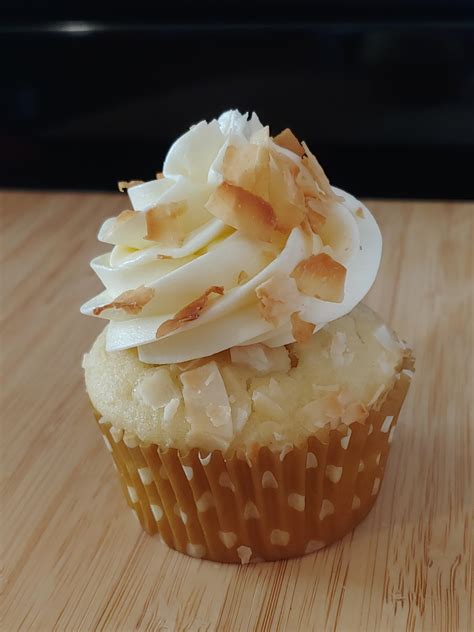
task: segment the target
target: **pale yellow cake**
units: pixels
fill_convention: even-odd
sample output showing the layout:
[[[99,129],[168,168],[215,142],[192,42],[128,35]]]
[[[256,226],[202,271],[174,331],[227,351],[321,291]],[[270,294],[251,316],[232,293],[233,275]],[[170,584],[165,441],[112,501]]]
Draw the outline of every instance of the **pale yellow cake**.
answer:
[[[135,349],[109,352],[105,348],[105,332],[100,335],[84,359],[85,376],[88,393],[95,408],[119,432],[123,430],[143,441],[185,450],[191,447],[207,450],[227,448],[226,441],[230,437],[228,450],[251,446],[254,442],[273,447],[299,442],[323,426],[364,420],[370,408],[378,405],[393,385],[404,354],[404,346],[376,313],[361,303],[349,314],[331,323],[314,335],[309,343],[295,343],[274,349],[261,345],[235,348],[210,357],[181,364],[155,366],[141,363]],[[206,428],[189,397],[189,378],[203,379],[203,396],[208,407],[212,403],[223,408],[206,416],[211,420]],[[211,390],[215,366],[224,383],[226,394],[221,402],[219,389]],[[216,425],[211,433],[212,420],[226,419],[226,405],[230,410],[232,427],[228,429]]]

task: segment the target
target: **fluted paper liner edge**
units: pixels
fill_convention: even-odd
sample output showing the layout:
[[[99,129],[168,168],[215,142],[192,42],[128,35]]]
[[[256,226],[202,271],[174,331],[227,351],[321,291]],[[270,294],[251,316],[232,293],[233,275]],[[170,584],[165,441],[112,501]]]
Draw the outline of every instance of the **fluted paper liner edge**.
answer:
[[[236,454],[226,459],[218,450],[204,455],[194,448],[185,454],[175,449],[162,449],[154,444],[142,445],[137,441],[124,440],[123,433],[114,429],[108,422],[96,415],[106,445],[112,454],[127,502],[135,512],[143,528],[150,534],[158,533],[169,547],[195,557],[230,563],[244,563],[295,557],[315,551],[342,537],[353,529],[370,511],[379,493],[399,413],[411,381],[413,362],[407,357],[394,385],[378,410],[372,409],[363,424],[358,422],[309,437],[303,445],[276,452],[266,447],[254,448],[250,454]]]

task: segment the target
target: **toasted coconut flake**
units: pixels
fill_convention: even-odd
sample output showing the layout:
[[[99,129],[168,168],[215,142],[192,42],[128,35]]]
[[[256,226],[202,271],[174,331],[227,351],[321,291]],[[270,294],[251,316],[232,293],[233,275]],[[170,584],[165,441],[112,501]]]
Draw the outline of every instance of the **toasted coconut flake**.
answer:
[[[155,293],[154,289],[143,285],[135,289],[129,290],[124,292],[111,302],[105,305],[97,307],[93,309],[93,314],[97,316],[101,314],[105,310],[112,308],[124,310],[127,314],[135,315],[139,314],[144,306],[152,299]]]
[[[313,233],[318,234],[320,229],[326,222],[326,217],[317,211],[311,208],[311,201],[308,203],[307,218],[313,232]]]
[[[284,346],[287,350],[290,360],[290,362],[291,368],[295,368],[298,366],[299,362],[299,358],[295,352],[293,350],[290,345]]]
[[[157,257],[156,258],[160,260],[169,260],[173,258],[170,256],[159,254],[155,256]]]
[[[118,184],[118,188],[120,192],[124,192],[128,189],[138,185],[143,184],[144,181],[140,180],[133,180],[131,181],[119,181]]]
[[[149,372],[140,380],[135,389],[135,394],[138,400],[154,409],[160,409],[166,407],[172,400],[177,399],[179,404],[181,393],[171,378],[167,369],[163,368],[159,368]]]
[[[213,440],[213,448],[222,449],[228,446],[233,436],[232,414],[226,389],[217,364],[212,361],[200,367],[183,373],[179,377],[183,385],[183,396],[185,404],[186,419],[190,425],[190,430],[187,436],[188,444],[194,447],[204,440]]]
[[[296,341],[302,343],[308,342],[311,338],[315,329],[315,325],[311,323],[302,320],[300,317],[298,312],[294,312],[291,316],[292,330],[292,334]]]
[[[263,416],[273,420],[283,420],[284,412],[281,406],[265,393],[256,389],[252,394],[253,410]]]
[[[323,397],[308,403],[304,407],[299,410],[301,414],[317,426],[325,424],[329,422],[334,422],[339,419],[340,419],[344,411],[344,408],[334,393],[331,393]]]
[[[121,224],[131,219],[136,215],[136,211],[130,210],[124,210],[116,217],[115,222],[117,224]]]
[[[269,159],[270,155],[267,147],[250,143],[241,147],[237,147],[232,145],[228,146],[224,156],[222,173],[225,181],[229,183],[242,188],[268,201],[269,187]]]
[[[245,379],[239,379],[235,368],[231,366],[226,366],[221,369],[222,375],[229,397],[229,401],[231,405],[233,428],[235,433],[240,432],[246,423],[251,413],[251,400],[246,387],[246,383]]]
[[[237,284],[240,285],[241,285],[247,281],[249,277],[248,273],[244,270],[241,270],[237,278]]]
[[[296,266],[291,275],[296,281],[297,286],[300,291],[305,294],[325,301],[334,302],[341,302],[344,294],[344,286],[346,274],[346,268],[325,253],[321,253],[317,255],[313,255],[302,261]]]
[[[306,213],[304,193],[297,184],[295,178],[298,172],[298,168],[292,160],[285,155],[273,151],[271,155],[270,182],[270,202],[274,210],[277,220],[277,229],[286,234],[294,228],[302,223]]]
[[[314,243],[313,239],[314,235],[307,217],[306,216],[300,226],[303,233],[303,237],[306,244],[306,248],[309,252],[313,250]]]
[[[224,286],[211,286],[200,296],[181,310],[175,314],[173,318],[168,320],[161,324],[156,333],[156,338],[159,338],[173,332],[181,327],[186,323],[198,319],[208,302],[210,294],[215,293],[220,295],[224,294]]]
[[[344,198],[335,194],[332,189],[329,181],[324,171],[314,155],[309,149],[306,143],[303,141],[302,145],[303,145],[306,155],[302,160],[305,165],[313,176],[319,187],[323,192],[326,198],[343,202]]]
[[[163,173],[161,172],[157,172],[156,174],[156,178],[157,180],[162,179],[166,178],[165,177]]]
[[[240,187],[224,182],[212,193],[206,205],[209,212],[216,217],[251,238],[271,242],[275,237],[276,217],[272,206],[262,198],[251,193]]]
[[[232,347],[230,350],[231,360],[233,364],[241,365],[256,371],[260,374],[266,374],[272,372],[288,372],[290,368],[290,361],[286,347],[278,347],[272,348],[260,343],[238,347]]]
[[[272,323],[275,327],[283,323],[295,310],[301,303],[301,298],[295,280],[280,272],[275,274],[257,287],[255,291],[259,302],[259,309],[262,316],[266,321]]]
[[[334,200],[329,200],[317,198],[310,196],[306,196],[305,200],[307,208],[317,212],[320,215],[326,220],[330,213],[331,213],[334,202]]]
[[[166,404],[163,410],[163,420],[165,424],[169,424],[174,417],[179,407],[180,403],[180,398],[173,398]]]
[[[273,139],[276,144],[282,147],[291,151],[300,157],[304,155],[305,151],[303,147],[294,134],[291,129],[286,128],[276,136]]]
[[[303,194],[308,197],[320,199],[324,196],[324,194],[313,177],[311,173],[305,165],[305,158],[303,158],[300,168],[295,180],[298,186]]]
[[[175,202],[160,204],[146,211],[146,217],[147,233],[144,239],[163,243],[169,246],[180,246],[185,238],[185,232],[181,224],[180,218],[187,208],[187,204],[184,200],[179,202]]]
[[[362,207],[358,207],[356,211],[355,210],[355,215],[360,218],[363,219],[365,218],[365,215],[363,210]]]
[[[324,171],[313,153],[309,149],[304,140],[302,144],[306,155],[303,161],[305,165],[311,173],[316,181],[319,187],[329,199],[334,195],[330,185],[330,183]]]

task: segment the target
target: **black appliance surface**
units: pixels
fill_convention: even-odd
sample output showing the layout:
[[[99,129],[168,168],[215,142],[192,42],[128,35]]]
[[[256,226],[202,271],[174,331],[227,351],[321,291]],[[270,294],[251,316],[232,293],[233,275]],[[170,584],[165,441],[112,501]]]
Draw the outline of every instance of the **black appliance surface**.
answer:
[[[3,61],[0,131],[0,186],[9,187],[88,189],[114,189],[119,179],[148,179],[159,169],[169,144],[192,123],[217,116],[227,108],[254,111],[276,132],[288,125],[307,142],[319,158],[333,183],[362,196],[437,198],[474,198],[474,51],[473,4],[469,2],[268,2],[193,2],[183,0],[170,8],[143,3],[114,3],[113,9],[87,2],[77,6],[62,2],[3,3],[0,9],[0,53]]]

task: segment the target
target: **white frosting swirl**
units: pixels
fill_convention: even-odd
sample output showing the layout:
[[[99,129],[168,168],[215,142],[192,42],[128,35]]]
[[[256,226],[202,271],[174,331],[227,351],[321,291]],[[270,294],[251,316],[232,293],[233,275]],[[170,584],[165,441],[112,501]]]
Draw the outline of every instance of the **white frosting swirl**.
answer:
[[[273,151],[280,151],[296,163],[300,160],[297,155],[276,145],[261,132],[263,128],[255,113],[250,118],[235,111],[229,111],[209,123],[203,121],[194,126],[173,144],[164,162],[162,178],[134,186],[127,191],[134,211],[146,211],[160,203],[187,201],[187,209],[183,218],[186,236],[181,245],[159,244],[144,238],[147,232],[145,213],[138,213],[120,224],[114,217],[105,221],[98,235],[99,240],[114,245],[112,251],[94,259],[90,264],[107,289],[81,307],[83,314],[94,315],[94,308],[108,304],[125,291],[144,286],[154,290],[152,299],[135,315],[113,307],[95,315],[111,320],[107,332],[108,351],[137,347],[142,362],[157,364],[181,362],[210,355],[234,346],[262,342],[269,346],[279,346],[294,341],[290,318],[276,326],[262,317],[255,289],[277,273],[289,276],[297,264],[311,255],[326,252],[347,269],[344,297],[341,303],[325,301],[301,294],[298,310],[302,319],[316,325],[317,329],[349,312],[362,300],[375,279],[381,257],[381,235],[375,220],[365,206],[350,195],[333,187],[334,192],[344,198],[344,202],[333,202],[322,230],[310,240],[300,227],[294,228],[282,248],[249,238],[227,226],[208,212],[205,205],[211,194],[222,181],[222,161],[228,145],[241,147],[248,143],[270,143]],[[156,335],[158,327],[214,285],[224,287],[224,294],[212,300],[199,318],[158,339]],[[243,270],[246,280],[239,285],[239,275]]]

